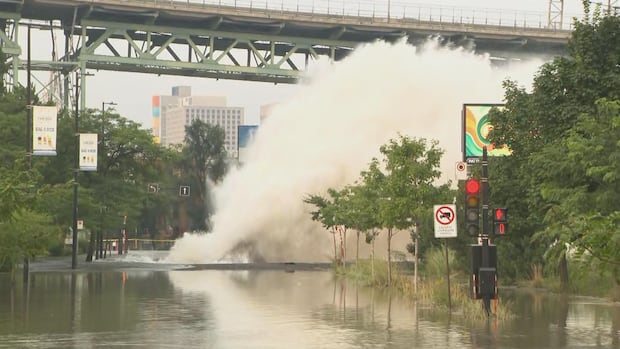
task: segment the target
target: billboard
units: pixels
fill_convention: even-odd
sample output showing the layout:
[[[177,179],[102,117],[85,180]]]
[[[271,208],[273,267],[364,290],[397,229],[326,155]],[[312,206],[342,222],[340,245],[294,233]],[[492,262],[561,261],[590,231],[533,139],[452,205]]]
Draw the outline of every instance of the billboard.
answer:
[[[249,148],[254,140],[258,127],[257,125],[239,125],[238,128],[238,159],[239,163],[244,163],[247,159],[247,153]]]
[[[497,108],[501,110],[504,108],[504,104],[464,104],[462,113],[463,115],[463,150],[464,160],[469,163],[477,163],[482,156],[483,148],[486,145],[488,156],[501,156],[510,155],[510,150],[507,146],[495,147],[488,139],[489,134],[493,127],[488,121],[488,114],[492,108]]]
[[[153,123],[153,127],[152,131],[155,143],[159,144],[161,136],[160,131],[161,123],[160,119],[161,113],[161,106],[160,104],[161,100],[160,96],[152,96],[152,111]]]

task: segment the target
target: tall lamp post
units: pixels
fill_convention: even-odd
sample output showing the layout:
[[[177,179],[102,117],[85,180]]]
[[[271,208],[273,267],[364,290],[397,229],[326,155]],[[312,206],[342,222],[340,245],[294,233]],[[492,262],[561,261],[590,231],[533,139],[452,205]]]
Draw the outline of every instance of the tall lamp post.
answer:
[[[105,109],[106,105],[109,106],[117,106],[117,103],[113,102],[102,102],[101,122],[101,143],[103,146],[104,142],[105,120]]]
[[[79,70],[75,72],[75,100],[74,123],[75,140],[74,159],[73,195],[73,205],[72,250],[72,269],[77,269],[78,233],[78,186],[79,188],[78,175],[80,170],[79,157],[80,146],[79,142],[80,138],[79,129],[80,97],[80,87],[83,87],[85,81],[85,77],[91,75],[82,70],[81,77]],[[83,84],[80,86],[79,80],[82,79]]]
[[[78,190],[79,182],[78,184],[79,164],[79,82],[78,84],[79,74],[76,70],[75,77],[75,97],[74,126],[75,138],[74,161],[73,195],[73,211],[72,244],[72,269],[76,269],[77,267],[78,231],[77,233],[78,205]]]
[[[105,159],[106,158],[105,147],[105,112],[106,105],[109,106],[115,106],[118,104],[114,102],[102,102],[101,116],[100,143],[100,149],[99,151]],[[103,258],[103,224],[103,220],[97,240],[98,247],[96,253],[97,258]],[[103,215],[103,211],[106,208],[105,203],[105,190],[103,194],[102,217]]]

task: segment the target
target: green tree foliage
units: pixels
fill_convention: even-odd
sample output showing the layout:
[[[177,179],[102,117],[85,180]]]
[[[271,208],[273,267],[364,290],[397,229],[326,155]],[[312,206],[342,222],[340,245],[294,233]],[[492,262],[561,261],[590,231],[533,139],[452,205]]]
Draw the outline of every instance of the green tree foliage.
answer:
[[[15,86],[14,91],[0,95],[0,156],[0,245],[0,260],[4,269],[13,269],[23,256],[30,257],[44,253],[53,246],[63,246],[64,236],[73,224],[73,181],[76,138],[74,128],[75,114],[65,111],[59,112],[57,140],[57,155],[52,157],[32,157],[31,162],[26,159],[26,90]],[[98,133],[101,139],[97,172],[80,172],[79,177],[79,219],[84,220],[86,229],[91,232],[104,231],[107,237],[116,237],[120,231],[124,214],[128,216],[126,229],[132,232],[150,227],[154,230],[164,228],[178,192],[168,190],[149,197],[147,191],[147,183],[174,182],[174,165],[178,154],[153,143],[152,136],[149,131],[140,129],[139,125],[113,113],[102,114],[97,110],[86,110],[79,115],[80,133]],[[32,103],[37,104],[36,95]]]
[[[434,184],[441,174],[439,170],[440,162],[443,151],[439,149],[436,141],[431,142],[429,147],[424,139],[413,139],[401,135],[397,140],[391,140],[379,149],[383,156],[383,176],[372,176],[378,178],[384,178],[383,183],[379,182],[378,187],[381,197],[378,203],[379,221],[383,229],[387,229],[388,255],[388,283],[391,283],[391,239],[397,231],[410,229],[423,217],[432,215],[432,206],[439,198],[439,192]],[[373,162],[370,167],[370,171],[376,171],[380,168]]]
[[[61,231],[58,226],[53,225],[52,218],[48,215],[25,208],[20,208],[12,211],[11,216],[4,220],[0,221],[0,270],[11,270],[26,256],[31,258],[37,256],[47,254],[48,249],[51,244],[61,238]]]
[[[313,220],[319,221],[328,229],[336,225],[341,225],[367,233],[367,242],[373,242],[377,231],[387,230],[388,254],[388,285],[391,281],[391,238],[399,231],[410,229],[415,224],[432,216],[432,206],[439,200],[443,200],[453,192],[448,189],[448,185],[436,186],[435,182],[441,174],[438,169],[443,151],[437,147],[437,142],[430,142],[430,146],[425,139],[413,139],[402,135],[379,148],[383,159],[372,158],[367,169],[361,172],[359,183],[346,187],[342,190],[328,189],[330,200],[317,195],[311,195],[304,199],[306,203],[314,205],[317,209],[311,212]]]
[[[322,196],[314,194],[308,195],[304,200],[305,203],[314,205],[316,209],[310,213],[313,221],[320,222],[324,228],[328,230],[332,234],[334,251],[334,262],[339,262],[336,238],[336,231],[335,227],[339,224],[338,219],[337,211],[343,209],[336,206],[336,201],[339,194],[336,190],[330,188],[328,191],[330,198],[326,198]]]
[[[205,230],[210,230],[209,218],[213,212],[209,189],[208,181],[216,184],[223,178],[227,170],[225,143],[225,132],[220,126],[207,124],[199,120],[194,120],[190,126],[186,126],[185,146],[183,148],[183,158],[182,162],[183,176],[188,179],[192,190],[192,198],[191,203],[188,207],[189,214],[192,220],[190,229]]]
[[[566,138],[559,140],[556,147],[548,148],[532,156],[532,162],[534,166],[542,169],[539,174],[542,181],[540,185],[542,198],[550,205],[544,219],[545,229],[535,237],[540,238],[551,236],[562,242],[568,243],[575,249],[579,256],[589,259],[593,258],[606,264],[613,269],[620,267],[620,234],[618,230],[620,213],[620,142],[620,102],[601,99],[596,103],[597,111],[594,115],[584,114],[580,115],[574,128],[568,131]],[[550,162],[558,167],[548,166]]]
[[[0,143],[4,146],[0,147],[0,270],[13,270],[23,257],[31,257],[45,252],[47,244],[57,231],[57,227],[50,224],[49,217],[43,213],[28,209],[36,204],[38,183],[41,178],[37,171],[29,170],[26,155],[26,137],[25,128],[26,120],[25,97],[25,89],[17,88],[13,93],[0,93]]]
[[[168,215],[177,193],[168,183],[172,181],[174,153],[154,143],[150,131],[140,129],[140,125],[108,110],[104,116],[100,110],[90,109],[79,114],[79,125],[80,133],[97,133],[99,140],[98,164],[96,172],[80,172],[78,180],[80,185],[78,191],[79,219],[84,220],[86,229],[92,232],[102,232],[106,238],[118,238],[125,217],[127,215],[126,228],[130,232],[164,229],[164,224],[152,213],[156,212],[160,215]],[[48,211],[57,222],[67,229],[72,226],[73,188],[72,184],[75,152],[75,144],[78,140],[74,133],[75,114],[64,112],[59,112],[57,157],[35,158],[32,165],[42,173],[40,205]],[[163,190],[155,195],[150,195],[147,190],[148,183],[158,183]]]
[[[510,234],[502,242],[500,260],[511,259],[512,263],[500,263],[501,275],[524,276],[530,264],[538,263],[543,255],[552,267],[559,266],[564,275],[567,247],[590,260],[612,269],[620,263],[619,255],[610,251],[617,251],[619,201],[618,172],[618,102],[620,95],[620,16],[605,16],[595,10],[594,16],[575,23],[575,30],[568,46],[568,56],[556,58],[553,62],[543,65],[535,78],[532,91],[528,92],[511,81],[505,82],[506,110],[492,112],[489,120],[495,126],[490,136],[495,144],[508,144],[514,152],[510,158],[494,159],[490,167],[491,172],[492,204],[510,207]],[[586,1],[586,14],[590,10]]]

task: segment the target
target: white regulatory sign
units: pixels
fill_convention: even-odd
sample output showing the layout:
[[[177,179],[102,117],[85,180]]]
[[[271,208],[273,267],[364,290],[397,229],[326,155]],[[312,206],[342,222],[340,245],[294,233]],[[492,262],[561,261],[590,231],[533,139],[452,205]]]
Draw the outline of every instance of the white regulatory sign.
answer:
[[[456,209],[456,205],[452,204],[446,204],[444,205],[434,205],[434,228],[435,238],[453,238],[457,237]]]

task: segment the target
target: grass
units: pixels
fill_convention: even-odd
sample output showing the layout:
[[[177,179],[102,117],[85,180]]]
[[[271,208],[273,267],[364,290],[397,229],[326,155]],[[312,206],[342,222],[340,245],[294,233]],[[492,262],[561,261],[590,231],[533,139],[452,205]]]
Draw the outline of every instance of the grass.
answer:
[[[592,271],[597,268],[585,268],[576,262],[569,264],[569,284],[568,293],[570,294],[606,298],[613,300],[618,296],[614,294],[613,280],[610,272]],[[555,293],[563,293],[559,277],[556,275],[546,276],[544,272],[544,267],[540,265],[531,265],[530,278],[526,280],[519,281],[518,286],[523,287],[545,289]]]
[[[366,259],[359,261],[357,265],[353,263],[348,264],[346,269],[340,266],[335,269],[337,274],[359,283],[361,285],[370,287],[387,288],[394,290],[402,294],[406,299],[423,304],[434,311],[447,313],[449,306],[447,284],[445,276],[445,260],[440,251],[427,256],[423,275],[418,283],[417,292],[414,286],[414,280],[410,273],[406,273],[395,266],[392,267],[392,283],[388,287],[387,280],[387,262],[382,260],[374,260],[374,276],[373,278],[371,261]],[[451,290],[450,295],[451,313],[464,318],[474,320],[488,318],[483,309],[481,301],[471,299],[469,295],[469,286],[463,275],[452,273],[451,278]],[[512,318],[513,314],[510,308],[510,304],[501,304],[495,313],[492,302],[492,311],[495,318],[502,320]]]

